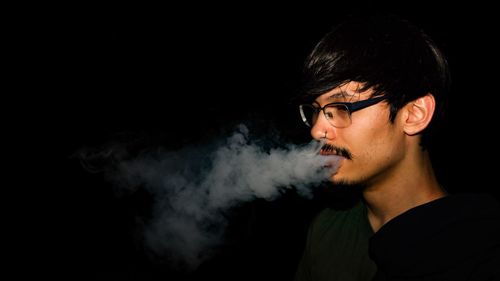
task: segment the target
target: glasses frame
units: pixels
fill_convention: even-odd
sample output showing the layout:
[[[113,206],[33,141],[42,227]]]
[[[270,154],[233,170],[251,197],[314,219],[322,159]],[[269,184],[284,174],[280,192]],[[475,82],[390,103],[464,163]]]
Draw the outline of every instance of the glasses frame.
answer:
[[[346,107],[348,112],[349,118],[350,120],[352,113],[365,108],[376,104],[386,99],[385,95],[372,98],[355,102],[335,102],[327,104],[322,107],[317,107],[310,104],[303,104],[299,105],[299,108],[302,120],[308,127],[313,127],[314,125],[309,123],[303,111],[303,107],[307,106],[308,107],[313,109],[316,114],[319,114],[320,111],[322,111],[326,119],[332,126],[337,127],[330,122],[330,118],[326,114],[324,109],[330,106],[334,105],[336,106],[341,105]],[[348,125],[344,127],[339,127],[342,128],[349,127],[352,121]]]

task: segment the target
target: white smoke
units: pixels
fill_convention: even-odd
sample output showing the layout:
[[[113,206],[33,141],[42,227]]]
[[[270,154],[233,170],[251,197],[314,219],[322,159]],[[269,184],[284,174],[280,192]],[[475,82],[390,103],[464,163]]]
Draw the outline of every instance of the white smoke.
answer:
[[[226,213],[233,207],[256,198],[272,200],[279,196],[285,188],[294,188],[301,196],[311,196],[311,186],[324,180],[333,173],[339,158],[335,156],[321,157],[318,153],[321,143],[315,142],[303,146],[292,145],[270,149],[265,149],[250,140],[247,127],[240,125],[234,133],[219,144],[185,148],[175,151],[160,151],[146,153],[131,160],[118,163],[117,173],[113,173],[113,179],[122,187],[145,188],[152,194],[155,201],[152,222],[145,226],[145,243],[158,256],[166,257],[170,263],[189,269],[194,269],[210,256],[215,248],[223,242],[225,228],[227,224]]]

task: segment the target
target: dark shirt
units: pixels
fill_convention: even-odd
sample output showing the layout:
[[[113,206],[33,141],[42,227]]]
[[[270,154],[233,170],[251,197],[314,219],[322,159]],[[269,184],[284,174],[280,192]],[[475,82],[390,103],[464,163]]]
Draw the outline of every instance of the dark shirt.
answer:
[[[493,280],[500,280],[500,202],[495,198],[485,194],[455,194],[415,207],[392,219],[383,226],[374,234],[368,221],[366,206],[361,202],[347,210],[326,209],[319,213],[310,225],[306,246],[295,276],[296,281],[312,280],[316,281],[329,280],[341,280],[345,281],[356,280],[392,281],[427,280],[453,281],[468,280],[474,281]]]
[[[329,208],[322,211],[315,217],[309,229],[306,246],[295,277],[295,281],[304,281],[308,280],[321,281],[325,280],[332,281],[366,281],[371,280],[376,270],[375,264],[370,259],[368,255],[368,246],[369,238],[374,234],[367,218],[367,211],[366,206],[360,202],[352,208],[347,210],[336,210]]]
[[[375,280],[438,280],[442,281],[479,280],[500,280],[500,204],[495,198],[484,194],[458,194],[445,197],[413,208],[389,221],[376,232],[370,241],[370,256],[376,262],[378,269]]]

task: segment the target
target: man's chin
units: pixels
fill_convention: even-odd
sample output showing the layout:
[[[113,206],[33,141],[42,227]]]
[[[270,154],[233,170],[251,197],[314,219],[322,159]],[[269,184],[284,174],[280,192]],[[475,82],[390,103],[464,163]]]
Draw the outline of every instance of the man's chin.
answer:
[[[336,174],[332,174],[329,179],[330,183],[335,186],[354,186],[358,185],[358,183],[347,179],[340,174],[338,173],[334,173]]]

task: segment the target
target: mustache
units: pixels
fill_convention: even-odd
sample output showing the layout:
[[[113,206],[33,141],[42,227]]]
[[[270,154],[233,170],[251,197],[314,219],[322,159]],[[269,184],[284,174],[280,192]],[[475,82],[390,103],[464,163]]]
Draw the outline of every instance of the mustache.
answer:
[[[335,146],[330,144],[326,144],[326,143],[321,146],[321,151],[330,152],[334,152],[338,155],[350,160],[351,158],[352,160],[352,155],[347,149],[340,147]]]

